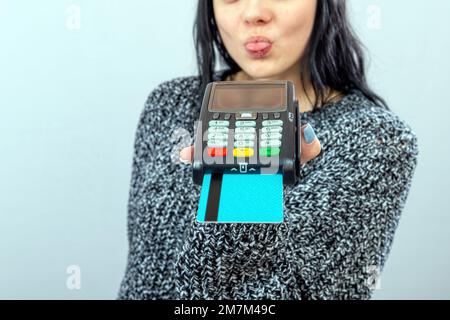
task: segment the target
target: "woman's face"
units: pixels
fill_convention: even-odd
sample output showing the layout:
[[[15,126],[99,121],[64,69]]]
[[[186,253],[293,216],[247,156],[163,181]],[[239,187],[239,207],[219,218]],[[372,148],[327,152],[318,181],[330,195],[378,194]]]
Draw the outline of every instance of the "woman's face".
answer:
[[[293,74],[299,75],[298,67],[312,32],[317,4],[317,0],[213,0],[215,19],[222,41],[230,55],[247,75],[251,78],[256,79],[282,78],[287,79]],[[253,36],[261,36],[269,39],[270,46],[265,42],[257,44],[253,41],[246,45],[247,41]]]

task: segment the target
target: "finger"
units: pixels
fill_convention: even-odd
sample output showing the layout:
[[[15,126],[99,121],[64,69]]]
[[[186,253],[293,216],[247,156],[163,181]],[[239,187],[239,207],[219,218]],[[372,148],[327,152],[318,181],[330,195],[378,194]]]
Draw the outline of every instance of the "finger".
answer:
[[[190,147],[183,148],[180,152],[180,161],[183,163],[188,164],[192,163],[193,156],[194,150],[193,146],[188,146]]]
[[[303,164],[308,162],[315,158],[320,154],[321,150],[321,146],[320,142],[316,136],[314,131],[311,125],[307,124],[301,127],[302,132],[301,147],[301,157],[300,161],[302,165]]]

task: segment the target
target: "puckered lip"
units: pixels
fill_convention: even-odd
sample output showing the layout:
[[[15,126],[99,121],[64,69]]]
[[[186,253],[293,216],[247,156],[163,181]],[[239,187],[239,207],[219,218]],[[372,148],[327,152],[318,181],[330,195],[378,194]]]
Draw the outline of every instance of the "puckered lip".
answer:
[[[264,36],[251,36],[245,41],[245,45],[249,43],[266,42],[271,43],[272,45],[273,41],[269,38]]]

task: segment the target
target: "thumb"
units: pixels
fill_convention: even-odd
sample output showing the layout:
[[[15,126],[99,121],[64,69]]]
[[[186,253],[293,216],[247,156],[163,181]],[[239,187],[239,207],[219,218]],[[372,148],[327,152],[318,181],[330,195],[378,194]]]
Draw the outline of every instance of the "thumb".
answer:
[[[193,156],[194,152],[194,147],[192,146],[188,146],[190,147],[183,148],[180,152],[180,161],[183,163],[188,164],[192,163]]]
[[[301,127],[302,132],[301,145],[301,157],[300,161],[302,165],[303,164],[315,158],[320,154],[321,150],[321,145],[314,131],[314,130],[310,124],[306,124]]]

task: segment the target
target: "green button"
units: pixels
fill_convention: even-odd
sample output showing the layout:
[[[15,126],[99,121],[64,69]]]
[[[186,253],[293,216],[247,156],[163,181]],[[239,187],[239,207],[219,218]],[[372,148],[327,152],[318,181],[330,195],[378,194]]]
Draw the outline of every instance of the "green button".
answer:
[[[272,156],[276,156],[280,154],[280,148],[260,148],[259,150],[260,156],[264,156],[268,157]]]

